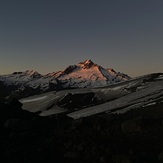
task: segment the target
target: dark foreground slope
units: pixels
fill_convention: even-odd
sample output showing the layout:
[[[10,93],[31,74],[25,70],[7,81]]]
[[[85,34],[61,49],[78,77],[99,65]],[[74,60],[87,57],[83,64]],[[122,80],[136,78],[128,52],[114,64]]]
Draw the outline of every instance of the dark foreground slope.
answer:
[[[33,113],[27,111],[21,110],[21,104],[16,101],[11,101],[7,104],[1,103],[0,106],[1,111],[0,118],[0,138],[1,162],[28,163],[39,162],[78,163],[106,163],[155,163],[163,161],[163,103],[159,102],[155,105],[148,106],[145,108],[141,108],[129,111],[121,115],[101,113],[101,114],[94,115],[76,120],[74,120],[64,115],[59,115],[51,117],[41,117]]]

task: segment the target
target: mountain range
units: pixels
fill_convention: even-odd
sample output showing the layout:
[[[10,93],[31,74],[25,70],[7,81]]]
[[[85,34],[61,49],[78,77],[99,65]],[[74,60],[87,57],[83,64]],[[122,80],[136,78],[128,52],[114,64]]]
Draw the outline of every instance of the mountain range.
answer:
[[[131,78],[126,74],[114,71],[111,67],[106,69],[99,65],[94,63],[90,60],[86,60],[86,61],[80,63],[76,65],[72,65],[68,66],[65,70],[56,72],[49,73],[45,75],[43,75],[34,70],[28,70],[24,72],[15,72],[11,74],[5,75],[1,75],[0,78],[0,86],[2,94],[1,97],[6,96],[12,93],[12,94],[16,94],[20,96],[21,97],[26,97],[31,95],[38,94],[50,91],[74,88],[91,88],[107,86],[113,84],[123,81],[129,80]]]
[[[116,72],[112,69],[105,69],[89,60],[85,61],[73,66],[69,66],[63,71],[56,72],[42,75],[35,71],[15,72],[12,74],[0,76],[0,95],[4,97],[9,96],[0,102],[1,113],[0,116],[0,145],[1,154],[0,161],[13,163],[18,162],[63,162],[72,163],[76,162],[83,163],[107,163],[158,163],[163,162],[163,143],[162,139],[163,135],[163,73],[153,73],[137,77],[132,79],[125,74]],[[18,100],[12,97],[17,95]],[[25,96],[31,97],[21,98]]]

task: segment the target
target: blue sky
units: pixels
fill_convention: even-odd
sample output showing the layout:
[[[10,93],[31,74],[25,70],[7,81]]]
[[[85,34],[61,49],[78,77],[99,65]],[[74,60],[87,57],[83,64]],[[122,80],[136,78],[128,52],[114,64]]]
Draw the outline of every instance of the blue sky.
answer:
[[[24,71],[28,69],[33,69],[43,74],[55,71],[62,70],[69,65],[78,63],[78,62],[90,59],[95,62],[106,68],[111,67],[117,71],[120,71],[126,73],[131,76],[136,76],[154,72],[163,72],[163,45],[163,0],[114,0],[58,0],[5,0],[0,2],[0,74],[4,74],[11,73],[15,71]]]

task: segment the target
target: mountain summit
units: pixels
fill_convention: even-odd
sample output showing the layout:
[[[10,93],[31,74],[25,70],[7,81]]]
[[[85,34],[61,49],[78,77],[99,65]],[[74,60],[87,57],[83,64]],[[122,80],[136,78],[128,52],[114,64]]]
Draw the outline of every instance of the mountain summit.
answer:
[[[96,66],[96,64],[94,64],[91,60],[87,60],[83,62],[80,62],[79,65],[81,65],[83,68],[88,69],[92,67],[92,66]]]
[[[130,78],[128,75],[118,72],[115,71],[111,68],[106,69],[102,67],[90,60],[86,60],[83,62],[81,62],[76,65],[72,65],[68,66],[65,70],[54,73],[52,73],[48,74],[48,77],[52,76],[50,77],[56,78],[63,83],[63,87],[66,88],[68,87],[73,88],[79,88],[94,87],[98,87],[105,86],[116,83],[122,81],[130,79]]]
[[[111,68],[106,69],[95,63],[91,60],[86,60],[83,62],[81,62],[75,65],[71,65],[66,68],[62,71],[55,72],[44,75],[39,74],[37,71],[32,70],[28,70],[24,72],[15,72],[11,74],[7,75],[1,75],[0,78],[0,84],[3,86],[12,88],[14,87],[14,90],[23,90],[27,88],[37,89],[37,93],[40,92],[45,92],[55,90],[67,89],[72,88],[91,88],[107,86],[113,84],[130,79],[131,78],[127,75],[119,72],[117,72]],[[13,91],[13,89],[9,90]]]

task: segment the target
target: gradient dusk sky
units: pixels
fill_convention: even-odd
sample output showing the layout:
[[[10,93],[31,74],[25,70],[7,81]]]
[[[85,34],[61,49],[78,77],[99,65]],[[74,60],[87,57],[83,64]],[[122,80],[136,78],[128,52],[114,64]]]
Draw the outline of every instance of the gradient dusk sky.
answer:
[[[24,71],[28,69],[33,69],[43,74],[65,69],[69,65],[73,65],[85,60],[89,59],[105,68],[111,67],[117,71],[125,73],[133,77],[153,72],[163,72],[163,0],[1,0],[0,5],[0,74],[7,74],[16,71]]]

